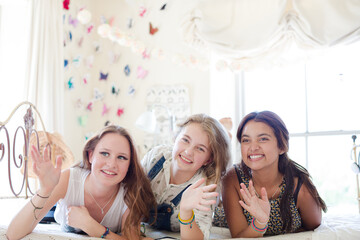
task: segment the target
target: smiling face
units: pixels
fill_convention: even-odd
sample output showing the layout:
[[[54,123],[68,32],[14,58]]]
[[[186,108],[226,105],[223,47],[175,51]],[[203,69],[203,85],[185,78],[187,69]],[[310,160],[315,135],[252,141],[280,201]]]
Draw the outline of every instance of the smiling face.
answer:
[[[182,171],[187,177],[189,179],[204,165],[210,161],[211,152],[208,135],[202,128],[199,123],[190,123],[183,128],[176,138],[172,153],[173,162],[173,166],[174,170],[178,171]]]
[[[89,152],[89,161],[91,164],[91,175],[95,177],[96,181],[109,186],[118,184],[124,179],[128,171],[130,163],[130,159],[131,155],[130,150],[130,146],[128,140],[123,136],[116,133],[107,133],[100,139],[96,146],[94,150]]]
[[[266,124],[262,122],[255,122],[254,120],[250,120],[244,127],[242,132],[240,141],[241,145],[241,150],[242,158],[246,165],[253,170],[258,170],[266,168],[277,170],[278,166],[279,155],[283,154],[285,152],[283,150],[279,149],[277,139],[271,127]]]

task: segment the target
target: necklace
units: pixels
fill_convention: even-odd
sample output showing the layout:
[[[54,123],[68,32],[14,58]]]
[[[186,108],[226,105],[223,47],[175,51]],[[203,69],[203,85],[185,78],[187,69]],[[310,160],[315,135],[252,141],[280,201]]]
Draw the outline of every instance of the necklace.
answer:
[[[281,183],[277,188],[276,190],[272,195],[270,199],[274,199],[273,198],[279,190],[281,185]],[[257,192],[255,188],[255,185],[254,187],[255,193],[258,198],[261,198],[259,194]]]
[[[106,207],[110,202],[117,191],[114,191],[114,192],[108,202],[102,207],[101,207],[93,196],[89,190],[88,192],[95,202],[97,206],[101,209],[101,213],[104,214],[104,210]]]

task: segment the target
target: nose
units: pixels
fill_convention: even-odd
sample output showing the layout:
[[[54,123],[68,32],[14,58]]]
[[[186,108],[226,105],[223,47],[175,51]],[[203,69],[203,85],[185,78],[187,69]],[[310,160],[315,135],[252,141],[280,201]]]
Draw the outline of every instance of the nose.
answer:
[[[185,153],[190,156],[193,154],[193,148],[194,147],[190,146],[185,149]]]
[[[116,157],[110,157],[109,159],[108,157],[107,164],[109,167],[114,167],[116,162]]]
[[[259,144],[255,141],[253,141],[250,146],[250,149],[253,151],[255,151],[259,149]]]

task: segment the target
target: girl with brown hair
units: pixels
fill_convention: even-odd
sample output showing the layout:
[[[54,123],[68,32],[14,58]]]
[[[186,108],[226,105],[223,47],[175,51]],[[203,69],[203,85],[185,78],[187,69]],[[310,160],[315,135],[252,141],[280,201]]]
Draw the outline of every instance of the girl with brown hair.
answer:
[[[150,187],[150,183],[141,166],[132,140],[128,132],[120,126],[111,125],[106,127],[86,142],[83,152],[83,161],[76,166],[61,172],[61,157],[57,157],[55,168],[51,162],[46,148],[42,156],[34,146],[30,149],[33,160],[33,171],[39,177],[40,188],[30,200],[11,222],[6,233],[8,239],[19,239],[30,233],[56,202],[57,204],[54,216],[64,231],[79,233],[83,232],[92,237],[99,237],[109,239],[140,239],[140,222],[149,215],[149,211],[156,203]]]

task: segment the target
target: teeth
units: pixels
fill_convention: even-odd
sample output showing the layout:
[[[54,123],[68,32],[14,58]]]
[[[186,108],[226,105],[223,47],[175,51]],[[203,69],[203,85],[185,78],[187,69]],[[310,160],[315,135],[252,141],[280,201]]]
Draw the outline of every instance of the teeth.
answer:
[[[181,156],[180,155],[181,159],[182,159],[187,162],[189,163],[193,163],[192,162],[185,158]]]
[[[109,175],[115,175],[115,173],[109,172],[111,171],[103,170],[103,172]]]
[[[250,159],[256,159],[262,157],[262,155],[251,155],[250,157],[249,155]]]

